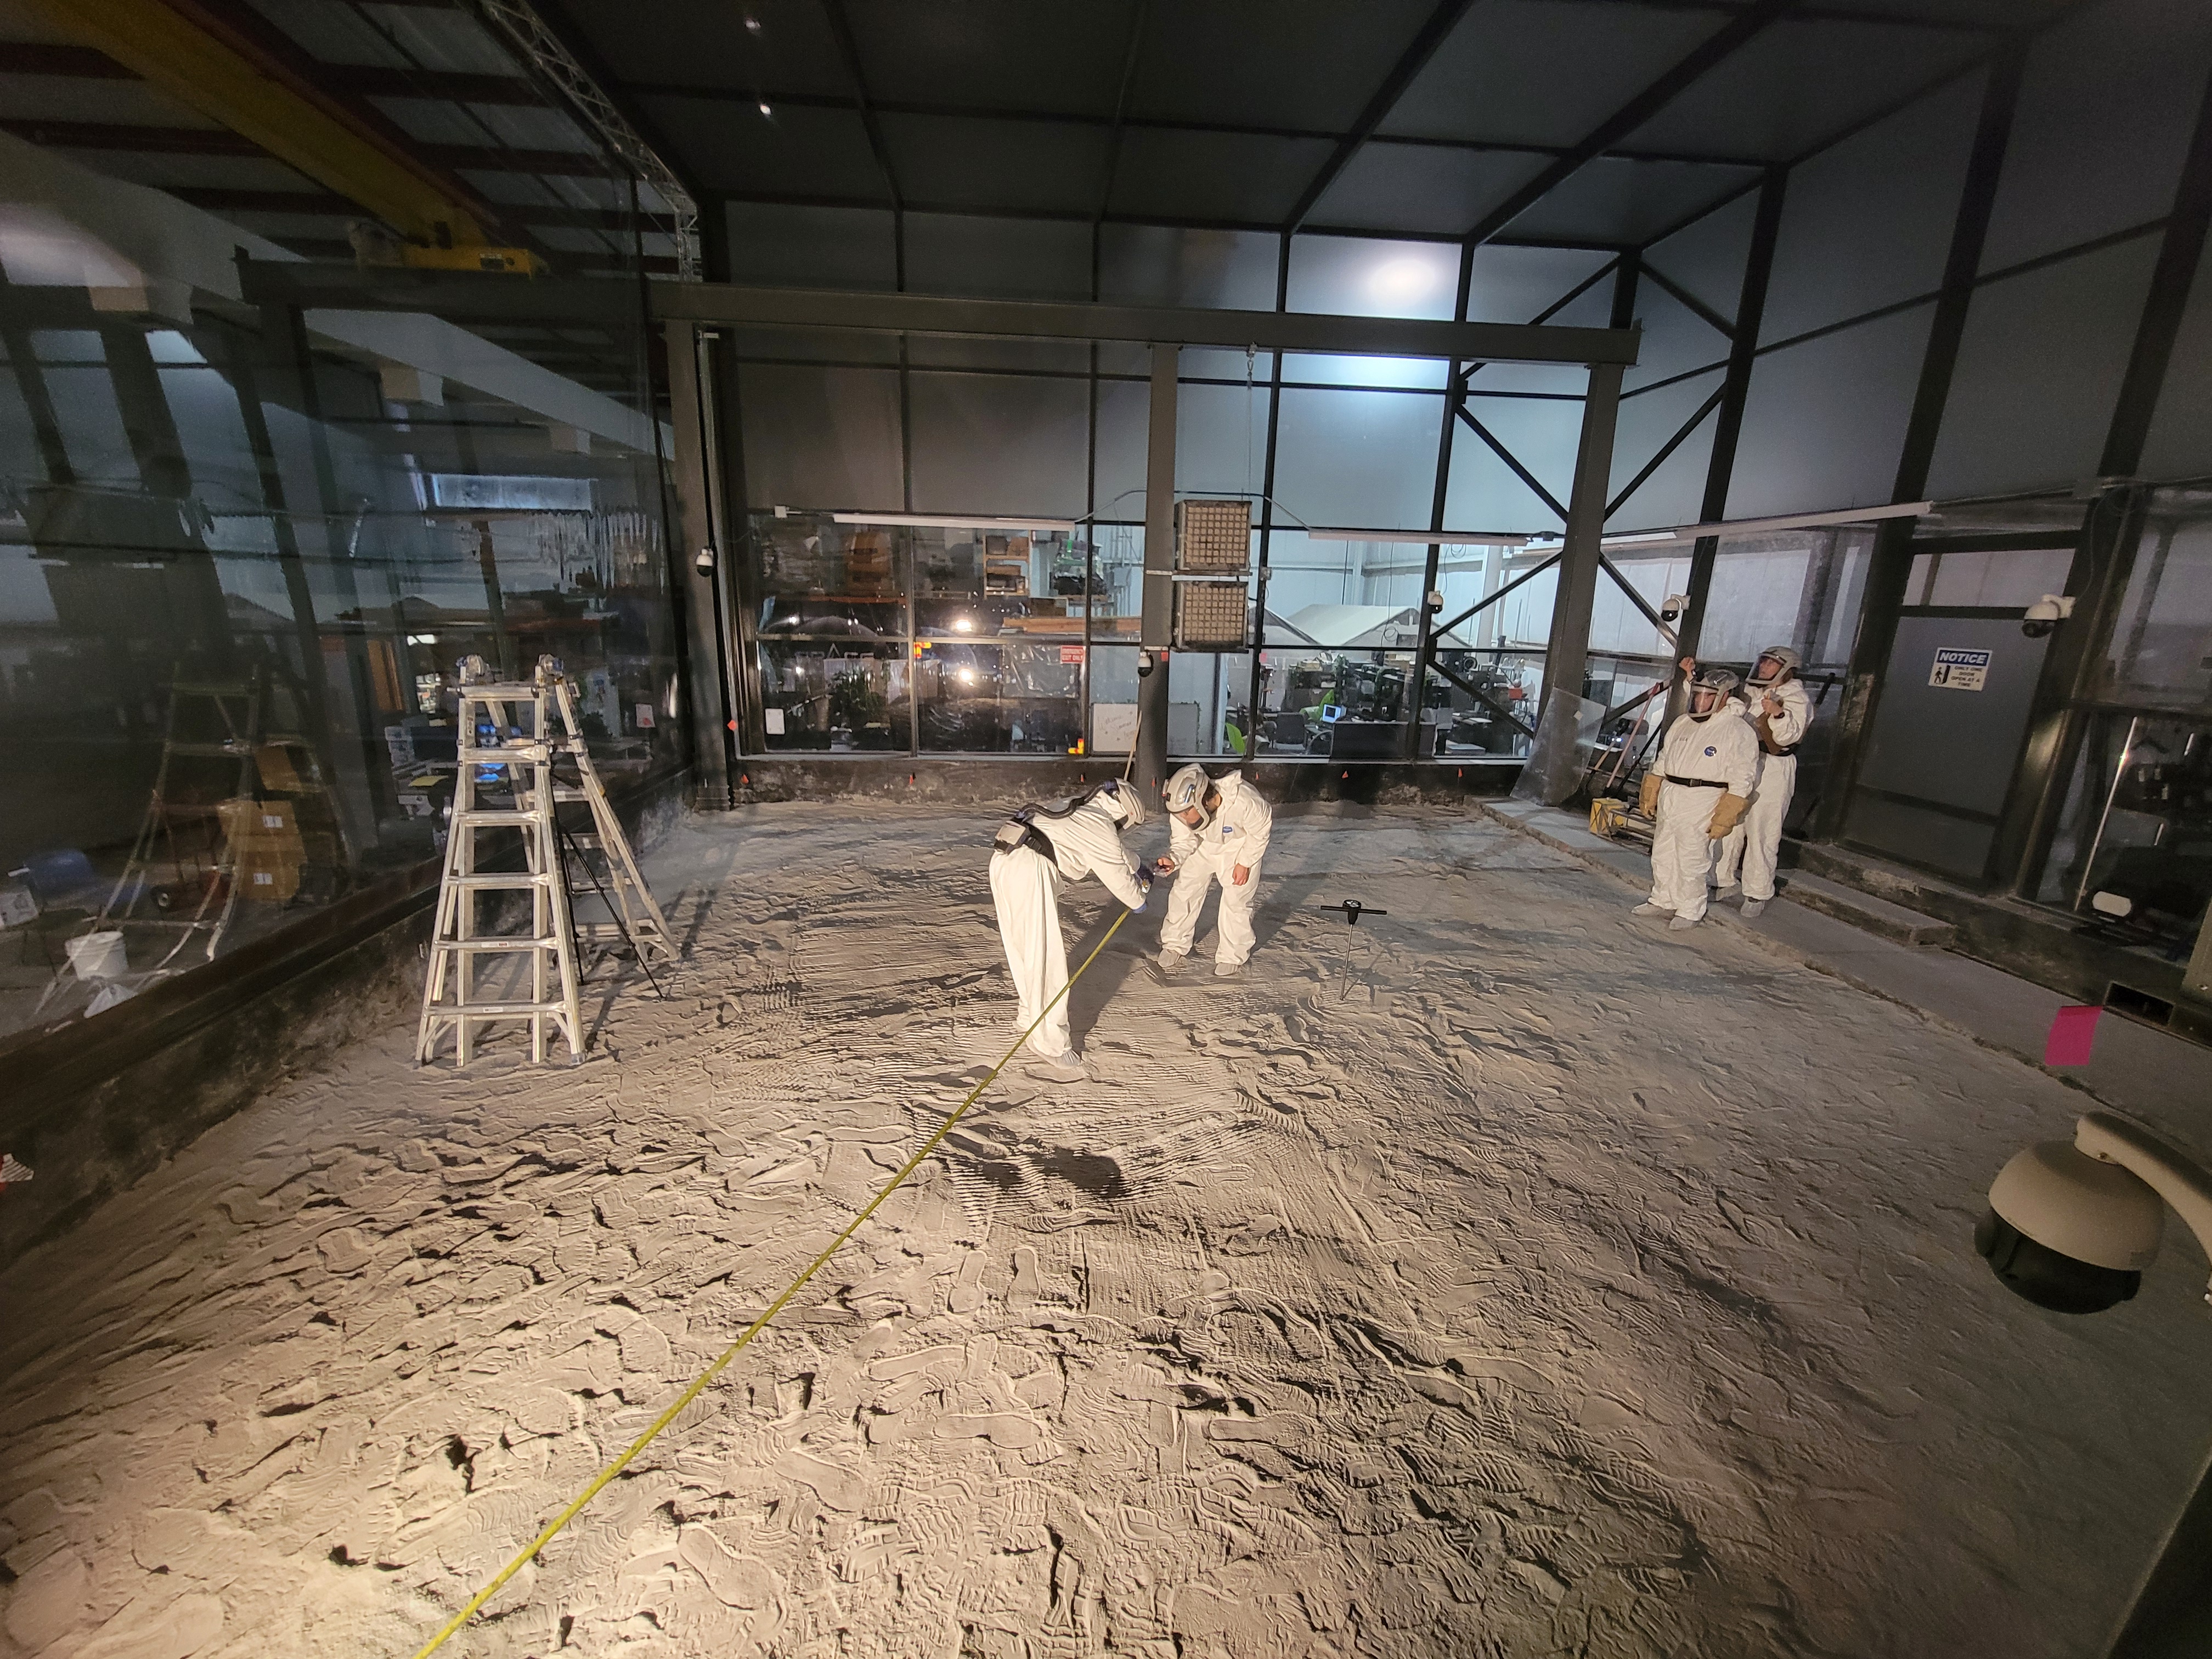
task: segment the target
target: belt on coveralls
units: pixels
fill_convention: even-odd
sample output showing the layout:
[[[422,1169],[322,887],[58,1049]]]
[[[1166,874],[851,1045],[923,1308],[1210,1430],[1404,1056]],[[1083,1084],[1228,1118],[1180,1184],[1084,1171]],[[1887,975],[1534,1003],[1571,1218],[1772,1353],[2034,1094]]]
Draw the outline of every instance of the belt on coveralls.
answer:
[[[1685,777],[1671,774],[1662,774],[1666,781],[1686,787],[1727,789],[1728,786],[1724,781],[1719,781]]]

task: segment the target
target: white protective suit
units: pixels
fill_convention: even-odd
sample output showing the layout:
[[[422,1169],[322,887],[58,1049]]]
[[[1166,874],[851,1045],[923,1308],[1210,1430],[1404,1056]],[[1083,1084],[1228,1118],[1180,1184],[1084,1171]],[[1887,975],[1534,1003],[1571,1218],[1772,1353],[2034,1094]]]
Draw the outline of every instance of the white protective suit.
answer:
[[[1721,888],[1741,880],[1745,901],[1769,901],[1775,897],[1779,847],[1784,822],[1793,797],[1798,763],[1796,754],[1776,755],[1761,745],[1759,775],[1746,818],[1722,842],[1715,876]],[[1765,695],[1771,695],[1781,706],[1781,712],[1768,718],[1767,731],[1776,746],[1795,749],[1812,721],[1812,706],[1803,685],[1794,676],[1766,692],[1747,687],[1740,708],[1756,739]]]
[[[1060,883],[1094,875],[1130,909],[1143,909],[1146,895],[1137,877],[1138,860],[1121,845],[1119,821],[1105,805],[1092,800],[1061,819],[1038,816],[1035,826],[1052,842],[1055,855],[1050,859],[1027,846],[993,852],[989,877],[997,918],[1018,999],[1017,1030],[1026,1030],[1068,981],[1068,968],[1057,908]],[[1062,996],[1029,1037],[1030,1048],[1048,1061],[1063,1060],[1071,1053],[1067,1000]]]
[[[1176,864],[1159,939],[1163,954],[1188,955],[1194,939],[1199,915],[1211,881],[1222,884],[1217,928],[1217,963],[1238,966],[1248,961],[1255,943],[1251,917],[1258,893],[1261,860],[1269,847],[1273,811],[1241,773],[1216,781],[1221,802],[1211,822],[1195,829],[1170,815],[1170,855]],[[1240,865],[1249,872],[1243,885],[1235,884],[1232,872]]]
[[[1650,902],[1686,921],[1701,919],[1708,907],[1708,874],[1712,866],[1712,842],[1707,829],[1724,792],[1748,798],[1755,784],[1759,751],[1755,732],[1741,716],[1741,705],[1731,701],[1702,720],[1692,714],[1680,715],[1668,732],[1655,768],[1667,779],[1661,790],[1652,854],[1653,883]]]

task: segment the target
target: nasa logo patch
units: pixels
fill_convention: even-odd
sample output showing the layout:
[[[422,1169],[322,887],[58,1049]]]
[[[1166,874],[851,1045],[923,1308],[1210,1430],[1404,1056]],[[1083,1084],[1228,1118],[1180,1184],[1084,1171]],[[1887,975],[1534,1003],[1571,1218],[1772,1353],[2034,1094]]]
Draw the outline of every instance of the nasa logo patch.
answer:
[[[1717,755],[1717,747],[1709,745],[1703,750],[1707,757],[1711,757]]]

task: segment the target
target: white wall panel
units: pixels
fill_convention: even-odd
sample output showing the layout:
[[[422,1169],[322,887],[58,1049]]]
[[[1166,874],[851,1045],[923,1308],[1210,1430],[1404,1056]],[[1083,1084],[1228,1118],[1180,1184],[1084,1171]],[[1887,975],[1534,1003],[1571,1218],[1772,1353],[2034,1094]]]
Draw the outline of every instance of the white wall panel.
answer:
[[[1431,512],[1443,398],[1435,395],[1385,392],[1285,390],[1281,395],[1275,497],[1307,524],[1383,527],[1426,527]],[[1513,409],[1548,409],[1558,405],[1516,401]]]
[[[1758,191],[1753,190],[1644,250],[1645,264],[1659,270],[1723,315],[1733,316],[1741,296],[1743,270],[1757,212]]]
[[[896,270],[893,216],[887,210],[732,203],[726,204],[732,282],[739,284],[854,290],[890,290],[896,287]]]
[[[2197,0],[2102,0],[2040,39],[2032,51],[1984,253],[1983,270],[1992,270],[2163,216],[2168,211],[2212,57],[2212,8]]]
[[[1950,84],[1793,170],[1787,189],[1761,331],[1763,342],[1784,339],[1934,290],[1941,283],[1983,91],[1984,76],[1975,73]]]
[[[1088,300],[1091,286],[1091,227],[1085,223],[1020,221],[979,216],[909,213],[905,217],[908,288],[912,292],[991,298]]]
[[[2148,237],[1985,285],[1973,295],[1928,485],[1939,498],[2069,484],[2095,471],[2156,253],[2156,240]]]
[[[1668,526],[1697,521],[1699,514],[1717,410],[1709,414],[1656,472],[1624,502],[1607,527],[1617,531]],[[1620,403],[1608,499],[1618,493],[1723,382],[1723,372],[1717,371]]]
[[[1475,433],[1459,423],[1455,437],[1447,499],[1446,526],[1455,529],[1557,532],[1561,527],[1559,518],[1522,482]],[[1475,399],[1469,408],[1564,504],[1570,495],[1583,411],[1581,402]]]
[[[910,377],[913,494],[915,512],[1028,513],[1073,518],[1085,511],[1088,436],[1088,386],[1083,381],[986,375],[914,373]]]
[[[781,504],[795,507],[899,510],[903,507],[897,374],[884,370],[748,365],[740,368],[738,385],[748,501],[757,509]]]
[[[1753,368],[1729,499],[1729,517],[1740,517],[1884,503],[1891,496],[1904,431],[1917,380],[1933,307],[1923,306],[1760,357]]]

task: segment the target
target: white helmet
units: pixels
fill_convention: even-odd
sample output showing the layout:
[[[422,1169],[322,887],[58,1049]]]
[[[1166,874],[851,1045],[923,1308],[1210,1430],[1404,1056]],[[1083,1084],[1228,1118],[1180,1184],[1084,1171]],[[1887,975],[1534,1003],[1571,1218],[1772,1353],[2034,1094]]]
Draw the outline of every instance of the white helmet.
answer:
[[[1795,676],[1802,663],[1801,654],[1790,647],[1778,645],[1764,648],[1753,664],[1748,684],[1753,689],[1764,689],[1786,681]],[[1777,672],[1770,677],[1762,677],[1759,671],[1768,659],[1778,664]]]
[[[1146,820],[1146,814],[1140,791],[1126,780],[1110,780],[1093,791],[1091,799],[1103,806],[1117,819],[1122,829],[1140,827]]]
[[[1207,797],[1215,789],[1214,781],[1200,764],[1194,763],[1182,767],[1167,780],[1163,793],[1167,810],[1170,814],[1179,815],[1194,808],[1203,809]]]
[[[1690,689],[1688,711],[1692,718],[1702,720],[1725,707],[1740,684],[1738,677],[1732,671],[1718,668],[1706,668],[1698,672]],[[1715,694],[1712,708],[1700,712],[1698,707],[1698,694],[1708,690]]]

